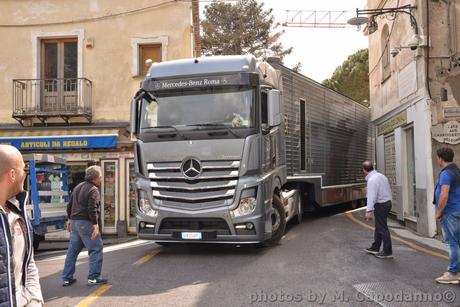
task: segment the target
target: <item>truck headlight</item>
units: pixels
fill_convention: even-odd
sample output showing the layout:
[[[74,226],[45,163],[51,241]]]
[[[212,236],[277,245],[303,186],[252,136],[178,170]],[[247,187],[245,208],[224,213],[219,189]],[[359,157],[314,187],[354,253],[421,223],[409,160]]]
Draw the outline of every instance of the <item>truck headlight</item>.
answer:
[[[152,208],[147,192],[143,190],[138,190],[138,203],[139,211],[151,217],[157,217],[158,213],[158,211]]]
[[[248,215],[254,212],[256,208],[257,201],[255,197],[245,197],[240,200],[238,207],[234,210],[231,211],[232,217],[238,217]]]

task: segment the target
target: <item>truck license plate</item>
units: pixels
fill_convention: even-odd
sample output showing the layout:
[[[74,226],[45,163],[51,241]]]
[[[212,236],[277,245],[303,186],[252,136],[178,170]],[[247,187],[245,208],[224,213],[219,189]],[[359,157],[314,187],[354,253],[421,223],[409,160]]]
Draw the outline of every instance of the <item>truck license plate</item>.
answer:
[[[201,240],[202,238],[202,233],[200,232],[182,232],[181,235],[182,239],[191,240]]]

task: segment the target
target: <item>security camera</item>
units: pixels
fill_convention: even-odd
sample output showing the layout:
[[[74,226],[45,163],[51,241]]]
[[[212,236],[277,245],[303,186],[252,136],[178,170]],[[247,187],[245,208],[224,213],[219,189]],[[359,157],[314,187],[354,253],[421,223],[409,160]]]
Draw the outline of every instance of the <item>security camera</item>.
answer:
[[[416,34],[412,36],[407,45],[412,50],[416,50],[419,46],[421,42],[421,37],[417,34]]]
[[[392,56],[393,57],[397,56],[399,54],[400,50],[399,48],[391,48],[390,51],[390,53]]]

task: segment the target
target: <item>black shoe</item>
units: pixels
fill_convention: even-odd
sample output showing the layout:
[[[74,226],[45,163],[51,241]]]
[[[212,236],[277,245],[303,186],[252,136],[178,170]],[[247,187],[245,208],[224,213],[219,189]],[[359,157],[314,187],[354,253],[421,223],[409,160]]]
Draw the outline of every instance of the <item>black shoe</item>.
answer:
[[[383,259],[389,259],[393,258],[393,257],[392,253],[388,253],[381,251],[383,252],[380,252],[374,255],[378,258]]]
[[[366,248],[365,250],[367,253],[375,255],[379,253],[379,250],[371,247],[370,248]]]
[[[99,277],[95,277],[97,278],[89,278],[87,282],[88,287],[89,286],[98,285],[107,284],[108,282],[108,280],[107,279],[103,279]]]
[[[75,278],[73,278],[69,280],[65,280],[62,282],[62,286],[65,287],[70,286],[77,281]]]

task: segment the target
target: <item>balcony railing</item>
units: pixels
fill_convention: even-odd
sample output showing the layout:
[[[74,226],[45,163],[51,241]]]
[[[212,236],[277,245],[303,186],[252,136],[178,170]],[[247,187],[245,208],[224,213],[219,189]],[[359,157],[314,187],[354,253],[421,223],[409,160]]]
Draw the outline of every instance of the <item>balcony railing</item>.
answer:
[[[55,123],[57,119],[62,119],[67,124],[72,123],[71,119],[75,119],[79,118],[91,123],[92,115],[92,82],[85,78],[70,78],[68,79],[19,79],[13,80],[13,117],[23,125],[33,125],[37,120],[45,125],[52,122]]]

